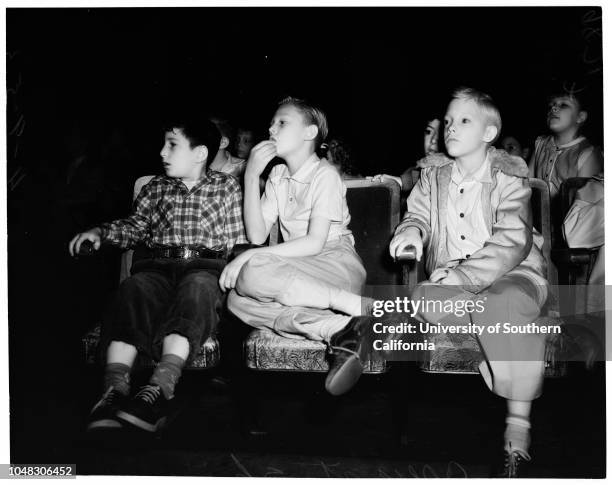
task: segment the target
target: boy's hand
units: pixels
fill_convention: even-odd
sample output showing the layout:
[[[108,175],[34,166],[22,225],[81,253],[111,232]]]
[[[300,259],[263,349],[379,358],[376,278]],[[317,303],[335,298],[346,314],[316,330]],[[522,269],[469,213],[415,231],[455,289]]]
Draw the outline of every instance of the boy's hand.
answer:
[[[447,268],[438,268],[430,275],[429,282],[436,283],[449,286],[456,286],[464,284],[462,280],[455,270]]]
[[[243,266],[253,255],[253,250],[247,250],[239,255],[226,265],[219,278],[219,285],[222,291],[227,291],[234,288],[240,272]]]
[[[245,172],[245,177],[248,173],[249,176],[259,177],[266,167],[269,162],[277,155],[275,141],[265,140],[255,146],[251,151],[247,164]]]
[[[391,180],[395,181],[402,189],[402,181],[400,177],[384,174],[378,174],[371,177],[366,177],[366,179],[370,179],[374,182],[383,182],[387,180]]]
[[[101,240],[101,230],[98,228],[94,228],[89,230],[82,233],[77,234],[69,243],[69,247],[68,247],[70,255],[74,257],[78,255],[81,245],[85,241],[90,241],[93,243],[93,247],[96,251],[100,248]]]
[[[416,257],[417,261],[420,261],[423,253],[423,244],[419,228],[414,227],[409,227],[393,237],[390,243],[389,250],[391,257],[395,259],[405,248],[411,245],[415,247],[416,251]]]
[[[448,270],[447,274],[443,279],[438,282],[441,284],[451,286],[457,286],[465,284],[465,283],[455,270],[449,269],[451,270]]]

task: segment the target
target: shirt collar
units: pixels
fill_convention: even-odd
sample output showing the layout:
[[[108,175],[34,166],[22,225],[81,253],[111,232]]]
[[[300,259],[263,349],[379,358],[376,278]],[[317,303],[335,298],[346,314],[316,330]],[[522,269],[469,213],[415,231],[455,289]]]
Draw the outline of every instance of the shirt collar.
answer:
[[[314,152],[302,165],[294,175],[290,175],[288,169],[282,178],[290,179],[302,183],[307,184],[311,183],[320,164],[320,159]]]
[[[573,140],[568,143],[562,145],[558,145],[557,148],[557,149],[561,149],[568,148],[577,144],[583,141],[586,138],[583,136],[579,136],[579,137]]]
[[[491,174],[491,166],[488,152],[484,162],[473,174],[463,177],[460,175],[459,170],[456,163],[453,164],[451,175],[451,179],[454,183],[458,185],[463,182],[472,181],[476,181],[482,183],[492,183]]]
[[[191,191],[198,189],[203,185],[210,182],[212,180],[209,174],[208,169],[206,169],[200,178],[193,187]],[[177,186],[183,190],[190,191],[184,183],[180,179],[176,178],[168,177],[166,175],[166,179],[173,185]]]

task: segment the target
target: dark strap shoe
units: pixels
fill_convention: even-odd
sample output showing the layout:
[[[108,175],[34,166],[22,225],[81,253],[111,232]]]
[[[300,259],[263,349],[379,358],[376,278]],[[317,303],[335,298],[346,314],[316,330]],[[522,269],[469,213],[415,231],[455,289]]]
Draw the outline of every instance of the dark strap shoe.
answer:
[[[346,327],[331,337],[329,347],[331,356],[330,368],[325,383],[326,390],[331,394],[336,396],[348,392],[358,381],[363,371],[363,366],[371,350],[373,317],[362,316],[351,318]]]

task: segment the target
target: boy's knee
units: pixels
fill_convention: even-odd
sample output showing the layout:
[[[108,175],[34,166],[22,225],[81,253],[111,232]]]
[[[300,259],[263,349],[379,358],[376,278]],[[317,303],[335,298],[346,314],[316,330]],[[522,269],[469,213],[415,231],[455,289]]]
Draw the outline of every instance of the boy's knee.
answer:
[[[185,275],[180,285],[186,287],[195,291],[201,291],[202,289],[211,288],[217,291],[218,287],[218,277],[213,274],[203,271],[203,272],[192,273]]]
[[[137,273],[130,276],[123,281],[120,286],[119,292],[124,295],[129,295],[143,293],[147,293],[149,286],[149,280],[145,274]]]
[[[262,287],[279,280],[287,268],[284,268],[287,264],[282,257],[271,254],[258,254],[250,258],[243,266],[236,282],[236,290],[243,295],[253,296],[260,293]]]

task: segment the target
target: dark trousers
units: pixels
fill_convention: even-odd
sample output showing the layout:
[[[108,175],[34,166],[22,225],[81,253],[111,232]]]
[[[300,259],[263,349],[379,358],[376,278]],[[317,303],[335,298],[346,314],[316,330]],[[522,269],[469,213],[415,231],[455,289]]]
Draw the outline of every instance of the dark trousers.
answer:
[[[203,341],[215,334],[222,310],[224,297],[218,285],[218,279],[226,260],[198,258],[194,259],[148,258],[135,261],[132,267],[132,275],[123,281],[118,289],[118,293],[103,324],[101,349],[105,352],[110,341],[121,341],[136,347],[141,358],[157,361],[161,358],[163,339],[170,334],[178,334],[187,338],[190,346],[190,352],[187,363],[193,359]]]

